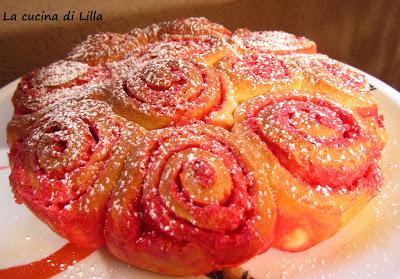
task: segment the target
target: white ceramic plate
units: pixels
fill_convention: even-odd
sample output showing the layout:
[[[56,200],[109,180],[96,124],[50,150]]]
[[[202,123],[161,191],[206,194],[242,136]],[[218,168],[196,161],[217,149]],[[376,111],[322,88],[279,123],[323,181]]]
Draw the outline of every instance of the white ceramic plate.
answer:
[[[374,200],[343,229],[332,238],[306,251],[299,253],[289,253],[271,249],[266,253],[255,258],[241,266],[255,278],[400,278],[400,161],[400,124],[400,93],[384,83],[368,75],[370,83],[379,89],[376,92],[380,105],[380,112],[384,114],[389,137],[389,141],[385,148],[383,156],[383,169],[385,180],[385,184],[381,194]],[[8,182],[9,168],[0,169],[0,179],[2,183],[0,191],[0,269],[8,267],[32,262],[41,259],[54,252],[67,242],[51,231],[45,224],[40,221],[24,206],[15,204]],[[59,278],[167,278],[162,276],[131,267],[115,259],[102,248],[57,276]],[[12,113],[11,96],[17,84],[18,80],[0,89],[0,148],[0,166],[8,166],[8,148],[5,137],[5,129]],[[202,276],[195,278],[206,278]]]

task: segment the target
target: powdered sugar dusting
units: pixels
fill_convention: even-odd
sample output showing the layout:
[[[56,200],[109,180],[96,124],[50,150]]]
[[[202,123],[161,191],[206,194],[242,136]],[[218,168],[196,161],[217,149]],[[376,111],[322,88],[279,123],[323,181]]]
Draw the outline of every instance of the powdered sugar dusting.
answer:
[[[72,60],[86,63],[90,65],[94,65],[103,64],[107,62],[122,60],[129,55],[136,53],[140,48],[138,41],[131,35],[106,32],[108,33],[100,33],[93,35],[89,35],[86,40],[75,47],[67,56],[66,60]]]
[[[138,39],[142,44],[153,43],[159,40],[162,36],[167,35],[210,35],[224,39],[228,39],[231,35],[231,31],[221,25],[217,23],[212,22],[207,19],[203,17],[191,17],[187,18],[184,18],[168,21],[161,22],[156,24],[152,24],[142,29],[135,28],[128,33]]]
[[[57,86],[67,83],[87,73],[90,67],[86,64],[77,62],[69,61],[59,61],[39,70],[36,75],[34,79],[35,84],[42,86],[48,87]]]
[[[189,35],[179,36],[163,35],[160,40],[152,44],[146,45],[138,56],[139,59],[143,61],[156,59],[159,58],[192,58],[190,59],[205,57],[208,55],[214,54],[218,51],[223,51],[226,46],[226,42],[217,37],[207,35],[187,36]]]
[[[107,67],[95,66],[90,66],[86,64],[78,62],[61,60],[41,69],[32,71],[23,77],[14,95],[14,103],[19,113],[26,114],[34,112],[62,98],[74,96],[79,96],[82,98],[87,98],[102,99],[102,93],[106,84],[110,81],[110,73]]]
[[[296,37],[295,35],[280,31],[260,31],[252,32],[247,29],[238,29],[232,36],[231,40],[241,48],[245,51],[252,51],[272,53],[280,54],[295,53],[297,52],[302,53],[316,53],[316,44],[304,37]]]
[[[328,56],[320,54],[309,55],[305,54],[294,54],[282,57],[286,62],[287,64],[292,65],[302,71],[304,76],[309,79],[312,84],[317,84],[321,81],[325,82],[336,89],[338,91],[346,92],[367,93],[369,92],[369,85],[366,79],[365,75],[345,64],[328,57]]]
[[[258,83],[272,83],[278,80],[287,80],[291,77],[291,73],[284,63],[284,61],[279,59],[280,58],[274,55],[256,54],[242,55],[233,66],[234,70],[239,74],[246,76],[251,76],[253,82]]]

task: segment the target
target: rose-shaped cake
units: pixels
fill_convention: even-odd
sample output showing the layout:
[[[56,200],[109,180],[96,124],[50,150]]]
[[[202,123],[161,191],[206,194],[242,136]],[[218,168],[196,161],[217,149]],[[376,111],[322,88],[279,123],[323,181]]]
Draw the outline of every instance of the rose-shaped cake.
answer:
[[[307,38],[280,31],[253,31],[241,28],[233,33],[223,26],[203,18],[182,18],[133,29],[126,34],[104,33],[92,35],[72,49],[64,59],[26,74],[21,80],[13,97],[14,115],[7,128],[7,141],[10,147],[10,183],[17,201],[24,204],[54,231],[78,246],[93,248],[105,246],[116,257],[134,266],[168,275],[195,275],[237,266],[274,246],[279,249],[293,252],[305,250],[334,235],[372,199],[379,193],[382,183],[380,156],[386,140],[383,118],[378,112],[378,105],[364,75],[351,67],[317,52],[317,45]]]

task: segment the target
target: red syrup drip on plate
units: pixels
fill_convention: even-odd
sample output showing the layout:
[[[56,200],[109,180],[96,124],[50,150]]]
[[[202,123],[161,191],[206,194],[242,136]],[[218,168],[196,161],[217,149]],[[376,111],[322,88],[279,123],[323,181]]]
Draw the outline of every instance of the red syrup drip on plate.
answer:
[[[0,171],[9,169],[9,168],[8,164],[7,166],[0,166]]]
[[[97,249],[77,247],[74,243],[68,243],[60,249],[47,257],[37,261],[27,264],[8,268],[4,269],[0,269],[0,278],[5,279],[13,279],[24,278],[37,279],[48,278],[53,276],[64,271],[70,266],[82,260],[88,256]]]

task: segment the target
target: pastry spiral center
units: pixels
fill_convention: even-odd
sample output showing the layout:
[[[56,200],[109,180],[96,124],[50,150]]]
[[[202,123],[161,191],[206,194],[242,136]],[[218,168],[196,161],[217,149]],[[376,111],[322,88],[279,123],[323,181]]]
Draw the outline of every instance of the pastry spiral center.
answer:
[[[151,63],[144,68],[142,76],[142,80],[146,83],[148,87],[154,90],[160,91],[164,91],[170,88],[174,83],[178,83],[183,80],[183,77],[177,73],[178,68],[174,60],[169,63],[165,63],[159,64]]]
[[[235,168],[231,157],[223,151],[223,147],[216,142],[205,142],[203,146],[197,146],[189,145],[182,149],[177,150],[163,163],[158,160],[162,166],[161,176],[157,186],[162,205],[164,207],[175,216],[182,220],[186,221],[197,227],[215,231],[223,231],[232,230],[238,227],[243,219],[244,213],[248,208],[248,202],[247,185],[244,181],[239,169]],[[156,199],[156,190],[151,190],[146,198],[150,206],[155,210],[157,209],[155,202],[151,203]],[[210,149],[210,144],[214,144],[213,148],[222,148],[220,154],[217,150]],[[207,139],[201,136],[200,139]],[[147,189],[146,184],[143,188]]]
[[[200,94],[203,83],[203,77],[200,71],[194,65],[182,60],[172,60],[168,59],[166,60],[150,62],[136,72],[126,82],[126,90],[128,95],[137,99],[139,101],[151,105],[167,107],[176,107],[194,99]]]
[[[77,121],[69,123],[69,125],[63,125],[66,123],[59,123],[55,122],[51,123],[46,127],[45,132],[40,135],[37,151],[37,157],[40,168],[46,171],[50,176],[56,176],[61,175],[66,172],[69,172],[78,167],[83,165],[86,160],[90,157],[92,151],[91,146],[96,142],[90,133],[86,123]]]
[[[60,179],[68,176],[71,180],[74,172],[79,169],[82,172],[84,168],[89,168],[93,164],[97,168],[101,168],[102,160],[107,157],[119,135],[119,127],[115,125],[116,123],[110,119],[103,119],[98,115],[96,121],[89,115],[79,115],[61,120],[56,116],[48,121],[39,129],[35,130],[31,138],[27,143],[34,155],[33,162],[35,171],[39,171],[51,178]]]
[[[179,154],[183,161],[182,171],[179,175],[179,180],[182,192],[191,200],[196,204],[202,205],[211,204],[223,204],[230,195],[232,187],[232,184],[229,172],[221,159],[220,159],[210,152],[197,149],[190,149]]]
[[[193,178],[201,188],[207,188],[212,187],[215,181],[215,177],[216,175],[215,170],[214,170],[212,165],[204,161],[200,160],[194,160],[196,161],[188,162],[188,163],[185,167],[184,171],[185,177],[190,176],[188,177],[193,177]]]

